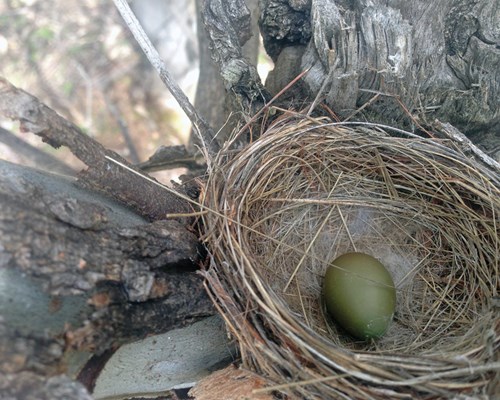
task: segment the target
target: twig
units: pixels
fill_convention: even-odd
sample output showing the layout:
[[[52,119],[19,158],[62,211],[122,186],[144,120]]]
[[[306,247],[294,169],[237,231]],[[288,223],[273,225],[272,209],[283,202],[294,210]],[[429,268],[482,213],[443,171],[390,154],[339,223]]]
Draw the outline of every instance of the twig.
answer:
[[[489,166],[494,171],[500,171],[500,164],[495,160],[486,154],[480,149],[469,139],[455,127],[448,123],[444,123],[440,121],[436,120],[435,123],[440,130],[442,134],[460,144],[463,150],[463,151],[472,153],[476,158],[480,160],[485,164]]]
[[[344,121],[348,121],[353,117],[362,111],[367,107],[374,103],[378,98],[380,95],[380,93],[377,93],[361,106],[348,116]]]
[[[157,71],[161,79],[181,107],[192,123],[195,131],[202,143],[208,151],[208,155],[212,157],[219,151],[218,141],[214,140],[215,135],[212,129],[203,118],[196,110],[180,87],[171,76],[159,54],[147,36],[142,27],[130,8],[126,0],[113,0],[116,7],[139,45],[151,64]]]
[[[194,154],[188,151],[184,145],[179,145],[177,146],[160,146],[149,159],[141,163],[137,164],[137,167],[144,171],[148,172],[172,169],[181,167],[190,169],[191,171],[196,170],[205,169],[204,161],[200,159]]]
[[[175,218],[195,217],[207,214],[209,212],[208,210],[204,210],[204,211],[193,212],[189,213],[180,213],[170,214],[166,214],[166,219]]]
[[[336,54],[336,50],[330,49],[328,52],[329,71],[327,75],[324,79],[322,85],[308,111],[306,115],[310,116],[322,97],[327,85],[330,84],[333,79],[334,74],[337,66],[339,62],[339,59]]]

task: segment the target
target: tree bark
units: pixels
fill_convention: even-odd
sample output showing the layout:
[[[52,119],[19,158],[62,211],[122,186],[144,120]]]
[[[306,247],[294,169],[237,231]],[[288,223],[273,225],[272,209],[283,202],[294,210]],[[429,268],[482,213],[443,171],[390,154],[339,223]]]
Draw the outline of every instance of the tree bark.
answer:
[[[499,1],[442,0],[433,2],[411,2],[399,0],[352,1],[342,0],[261,0],[262,11],[260,23],[266,49],[277,65],[266,85],[276,91],[284,86],[285,82],[305,68],[312,67],[304,79],[307,93],[299,86],[293,96],[303,99],[306,93],[311,100],[318,96],[342,118],[352,117],[360,107],[366,106],[355,118],[386,122],[406,128],[414,126],[410,113],[418,117],[421,124],[431,123],[436,119],[451,123],[468,135],[491,131],[497,133],[500,116],[500,61],[498,21],[500,17]]]
[[[263,105],[268,96],[263,89],[255,67],[257,65],[260,37],[258,31],[259,5],[257,0],[247,0],[231,6],[229,2],[220,2],[197,0],[197,19],[200,60],[200,73],[197,87],[195,105],[201,114],[205,116],[217,134],[217,141],[222,144],[230,135],[241,120],[240,110],[246,113],[254,112]],[[261,96],[251,95],[243,97],[237,89],[248,81],[251,86],[262,92]],[[231,25],[230,39],[227,39],[226,24]],[[223,30],[217,32],[218,27]],[[235,77],[235,81],[230,80]]]
[[[25,370],[50,375],[64,371],[67,367],[69,353],[85,351],[99,354],[125,343],[153,334],[161,333],[215,313],[214,307],[203,289],[201,276],[195,272],[200,259],[197,237],[177,221],[166,220],[150,223],[109,198],[79,188],[65,178],[44,173],[1,161],[0,166],[0,235],[1,239],[0,268],[2,291],[0,298],[1,328],[0,343],[0,371],[5,373]]]
[[[13,398],[29,398],[29,393],[46,393],[47,398],[64,398],[57,393],[68,393],[66,398],[85,399],[89,397],[84,390],[70,390],[65,383],[49,385],[31,375],[52,376],[65,372],[74,377],[82,367],[87,377],[94,375],[88,383],[89,387],[108,356],[122,344],[169,331],[213,314],[215,310],[203,287],[203,278],[195,271],[200,267],[202,250],[193,226],[193,219],[182,214],[192,209],[188,202],[198,195],[194,187],[167,191],[117,155],[101,146],[29,94],[14,87],[4,80],[0,80],[0,112],[21,121],[21,128],[38,134],[54,146],[66,145],[90,167],[75,181],[67,177],[49,174],[0,161],[0,325],[0,387]],[[96,365],[94,357],[84,365],[91,354],[106,355]],[[172,213],[176,214],[174,218],[165,219]]]
[[[202,21],[208,36],[212,59],[217,66],[226,91],[230,98],[230,112],[242,112],[247,115],[251,115],[255,112],[270,99],[270,95],[261,82],[255,64],[245,57],[243,53],[243,46],[252,36],[251,13],[244,0],[225,1],[219,0],[206,0],[201,10]]]

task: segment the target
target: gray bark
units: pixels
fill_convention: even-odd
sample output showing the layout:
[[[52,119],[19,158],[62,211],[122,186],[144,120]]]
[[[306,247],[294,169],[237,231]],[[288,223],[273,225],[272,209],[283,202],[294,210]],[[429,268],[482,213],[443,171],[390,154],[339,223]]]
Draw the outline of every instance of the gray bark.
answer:
[[[262,0],[261,27],[266,48],[276,63],[276,71],[265,84],[275,90],[283,86],[281,75],[286,74],[285,82],[305,68],[312,67],[304,79],[310,100],[318,96],[342,118],[350,117],[365,104],[364,110],[356,115],[357,119],[387,122],[407,128],[415,125],[408,113],[414,114],[422,124],[431,123],[436,119],[451,123],[468,135],[476,135],[480,132],[493,132],[497,134],[500,120],[500,33],[498,22],[500,18],[500,3],[496,0],[485,1],[471,0],[444,0],[432,2],[405,1],[401,0],[381,1],[316,0],[308,1],[276,0]],[[303,88],[298,88],[293,95],[304,99]]]
[[[231,96],[230,103],[230,111],[237,112],[242,111],[250,116],[270,99],[270,95],[261,82],[254,63],[247,59],[243,53],[242,46],[252,37],[251,22],[251,13],[243,0],[228,1],[216,0],[206,0],[201,10],[202,21],[208,35],[212,59],[218,67],[226,92]]]
[[[217,45],[212,39],[216,34],[212,28],[207,29],[203,21],[206,18],[216,19],[219,13],[227,11],[220,11],[227,2],[214,5],[216,11],[212,11],[215,17],[207,12],[209,5],[202,0],[196,0],[200,68],[200,72],[195,101],[195,106],[217,133],[216,140],[222,144],[228,138],[237,125],[241,118],[238,112],[250,106],[248,98],[240,98],[235,90],[226,91],[225,85],[230,88],[232,84],[221,77],[221,66],[212,59],[212,48]],[[240,18],[234,17],[235,20],[246,20],[244,27],[236,26],[236,29],[246,32],[240,41],[232,41],[232,45],[238,46],[232,53],[240,61],[235,61],[242,69],[242,75],[246,74],[243,70],[247,68],[252,71],[253,79],[257,79],[257,72],[255,68],[257,64],[259,47],[258,23],[259,13],[258,0],[247,0],[243,3],[247,8],[240,9],[233,7],[231,12],[241,12]],[[252,107],[255,109],[263,104],[261,99]],[[196,138],[192,134],[193,144],[198,144]],[[259,82],[254,85],[259,87]]]
[[[150,223],[113,200],[80,188],[66,178],[29,169],[1,161],[0,166],[0,280],[2,287],[0,294],[0,373],[29,371],[50,376],[71,366],[75,369],[74,352],[101,353],[146,336],[165,332],[214,313],[212,304],[204,290],[201,276],[195,272],[199,258],[197,237],[177,221],[166,220]]]
[[[195,102],[195,106],[217,133],[222,128],[228,118],[229,112],[225,103],[226,94],[223,82],[216,64],[212,61],[207,34],[204,28],[201,16],[202,4],[202,0],[196,0],[197,31],[198,37],[200,71],[196,91]],[[196,144],[196,137],[192,134],[192,138]]]
[[[107,359],[120,345],[152,335],[166,332],[216,313],[203,287],[203,279],[196,271],[200,262],[199,242],[192,230],[193,219],[181,214],[192,209],[188,201],[198,195],[195,187],[180,188],[177,195],[130,171],[140,172],[117,155],[105,149],[32,96],[14,87],[4,80],[0,80],[0,112],[21,122],[21,129],[36,133],[55,147],[65,145],[90,167],[76,181],[64,176],[53,175],[4,162],[0,163],[0,348],[0,386],[8,398],[28,398],[39,391],[40,397],[78,399],[88,399],[88,394],[65,381],[53,386],[31,376],[53,376],[65,371],[74,378],[79,372],[81,380],[90,388]],[[108,157],[118,161],[123,165],[115,165]],[[177,214],[174,218],[166,219],[170,213]]]

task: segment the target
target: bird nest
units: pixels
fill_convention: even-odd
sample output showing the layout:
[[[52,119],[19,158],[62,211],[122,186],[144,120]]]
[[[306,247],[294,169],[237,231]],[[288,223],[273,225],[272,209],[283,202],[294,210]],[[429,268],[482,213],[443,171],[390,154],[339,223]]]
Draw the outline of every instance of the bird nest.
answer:
[[[276,120],[259,138],[238,151],[223,149],[212,162],[210,173],[202,194],[206,243],[213,260],[206,273],[208,288],[240,348],[243,365],[269,379],[269,390],[277,390],[293,397],[326,399],[440,398],[461,395],[487,395],[498,384],[500,333],[498,310],[500,231],[500,185],[497,173],[463,154],[452,140],[421,138],[367,124],[332,123],[321,119],[291,118]],[[397,300],[395,317],[386,334],[378,340],[361,342],[346,335],[331,320],[321,299],[322,280],[326,269],[336,256],[351,251],[365,252],[380,260],[391,273],[396,286]]]

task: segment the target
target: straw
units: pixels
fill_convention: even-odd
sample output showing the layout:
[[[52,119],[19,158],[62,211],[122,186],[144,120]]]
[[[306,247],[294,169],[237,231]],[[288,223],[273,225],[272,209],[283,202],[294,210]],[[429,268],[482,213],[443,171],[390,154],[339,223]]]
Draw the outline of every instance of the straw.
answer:
[[[277,118],[257,140],[238,151],[231,150],[231,140],[212,161],[202,200],[204,238],[212,258],[212,266],[205,272],[209,291],[239,344],[244,366],[258,372],[272,383],[269,389],[304,398],[331,398],[370,399],[468,396],[486,396],[499,372],[500,322],[493,300],[499,295],[500,223],[500,182],[498,176],[479,162],[465,156],[451,140],[426,139],[378,125],[347,123],[334,123],[324,118],[294,115]],[[383,338],[369,343],[358,342],[347,336],[331,321],[321,300],[322,277],[335,256],[354,250],[365,252],[379,259],[389,270],[397,286],[397,307],[394,321]]]

